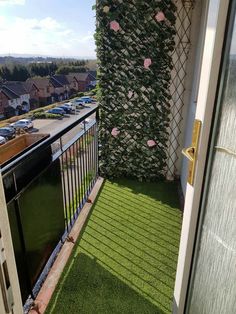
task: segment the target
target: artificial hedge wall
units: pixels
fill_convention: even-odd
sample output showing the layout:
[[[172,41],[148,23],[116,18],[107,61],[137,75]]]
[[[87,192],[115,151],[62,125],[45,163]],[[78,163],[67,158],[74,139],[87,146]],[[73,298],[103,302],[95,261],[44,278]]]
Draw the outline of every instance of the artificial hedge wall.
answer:
[[[152,180],[163,177],[166,169],[167,153],[168,129],[169,122],[168,118],[170,109],[169,102],[171,98],[169,89],[171,77],[172,61],[171,55],[174,49],[175,23],[175,14],[176,8],[172,0],[97,0],[96,8],[97,16],[97,29],[96,33],[97,53],[99,64],[99,83],[100,91],[99,95],[100,107],[100,142],[101,152],[100,169],[101,175],[111,178],[125,176],[138,178],[140,180]]]

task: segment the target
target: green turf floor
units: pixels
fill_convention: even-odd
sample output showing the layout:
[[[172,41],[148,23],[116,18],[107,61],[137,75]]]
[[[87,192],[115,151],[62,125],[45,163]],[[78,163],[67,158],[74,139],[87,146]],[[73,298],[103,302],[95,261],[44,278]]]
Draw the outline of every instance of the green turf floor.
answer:
[[[59,283],[47,310],[47,314],[51,313],[56,314],[124,314],[171,313],[175,275],[177,263],[181,224],[181,213],[179,209],[179,204],[176,183],[142,183],[126,179],[113,182],[106,181],[94,206],[90,217],[82,235],[76,245],[74,251]]]

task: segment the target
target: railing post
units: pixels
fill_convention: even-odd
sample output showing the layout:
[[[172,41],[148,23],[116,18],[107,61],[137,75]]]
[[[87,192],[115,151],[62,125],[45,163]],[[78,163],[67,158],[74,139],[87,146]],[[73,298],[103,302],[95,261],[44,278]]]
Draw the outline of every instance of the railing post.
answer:
[[[18,278],[13,247],[10,228],[9,222],[6,202],[1,173],[0,174],[0,251],[0,290],[0,313],[16,313],[23,314],[23,309]]]

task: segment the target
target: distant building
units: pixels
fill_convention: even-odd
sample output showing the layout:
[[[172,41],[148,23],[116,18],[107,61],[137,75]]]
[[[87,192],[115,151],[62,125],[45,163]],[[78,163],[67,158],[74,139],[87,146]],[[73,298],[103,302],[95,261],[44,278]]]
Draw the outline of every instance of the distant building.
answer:
[[[38,108],[40,104],[40,96],[39,89],[35,83],[30,81],[25,81],[27,82],[24,82],[25,89],[27,90],[30,95],[30,109],[32,110]]]
[[[69,83],[70,96],[71,95],[72,95],[78,92],[79,88],[79,83],[75,76],[75,74],[70,74],[66,75],[67,80]]]
[[[54,93],[55,95],[56,100],[61,101],[62,101],[69,98],[70,92],[70,84],[68,80],[66,75],[55,75],[51,76],[50,80],[55,89]]]
[[[53,103],[51,102],[54,102],[54,97],[55,89],[53,84],[52,83],[50,78],[46,77],[38,77],[36,78],[31,78],[26,81],[27,84],[31,84],[33,86],[34,84],[38,90],[38,97],[40,106],[42,106]]]
[[[22,114],[29,111],[30,109],[30,95],[28,91],[27,91],[25,87],[24,82],[12,81],[8,82],[5,82],[1,84],[0,89],[0,112],[6,116],[10,115],[11,116],[15,114],[15,115]]]
[[[88,72],[84,73],[75,73],[74,75],[76,79],[78,82],[78,91],[80,92],[84,92],[90,90],[91,88],[96,86],[96,77],[95,77],[91,74]]]

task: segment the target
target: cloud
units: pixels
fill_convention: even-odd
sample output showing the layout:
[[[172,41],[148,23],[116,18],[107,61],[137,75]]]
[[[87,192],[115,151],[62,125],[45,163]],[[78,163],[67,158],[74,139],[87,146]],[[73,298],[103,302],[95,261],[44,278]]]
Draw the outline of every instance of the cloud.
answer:
[[[0,20],[1,24],[0,29],[0,35],[1,41],[5,44],[0,46],[0,54],[7,54],[11,53],[24,54],[47,55],[60,56],[78,56],[95,57],[95,46],[93,36],[91,33],[87,34],[79,34],[75,31],[69,28],[64,24],[60,23],[51,17],[46,17],[42,19],[25,19],[17,17],[7,19],[6,17],[0,16]]]
[[[25,5],[26,0],[0,0],[0,6],[15,5]]]

